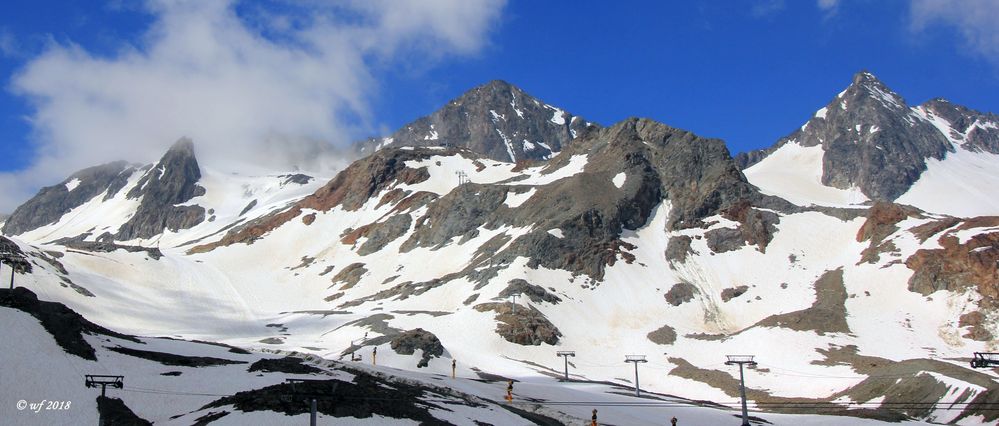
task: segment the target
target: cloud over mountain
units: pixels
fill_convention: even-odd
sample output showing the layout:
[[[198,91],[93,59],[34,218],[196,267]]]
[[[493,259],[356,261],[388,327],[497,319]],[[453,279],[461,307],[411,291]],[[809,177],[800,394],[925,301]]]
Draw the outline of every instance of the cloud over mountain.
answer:
[[[400,58],[430,66],[447,56],[475,54],[484,44],[504,5],[504,0],[368,1],[317,1],[301,3],[272,2],[264,6],[244,4],[235,0],[155,0],[146,3],[143,10],[154,18],[140,40],[123,44],[110,55],[70,42],[53,42],[37,56],[29,60],[10,82],[11,91],[26,98],[34,109],[29,118],[37,155],[31,166],[21,172],[0,174],[0,211],[11,209],[37,188],[61,177],[65,171],[115,159],[149,161],[182,135],[195,139],[200,155],[208,160],[286,166],[323,167],[323,158],[336,162],[333,147],[370,131],[373,126],[369,105],[379,89],[377,75],[397,64]]]

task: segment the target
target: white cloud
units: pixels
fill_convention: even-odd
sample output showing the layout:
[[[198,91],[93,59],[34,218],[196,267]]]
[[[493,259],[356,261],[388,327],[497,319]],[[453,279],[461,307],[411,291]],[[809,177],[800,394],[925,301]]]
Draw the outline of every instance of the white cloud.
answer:
[[[759,0],[752,5],[751,12],[751,16],[758,18],[769,18],[774,16],[784,10],[785,6],[784,0]]]
[[[831,17],[837,13],[839,8],[840,0],[817,0],[817,4],[818,8],[824,12],[826,17]]]
[[[79,168],[117,159],[153,161],[174,141],[183,136],[193,137],[200,158],[208,163],[251,162],[284,167],[325,156],[321,154],[370,131],[375,125],[369,105],[379,91],[378,75],[400,61],[421,61],[425,67],[448,55],[468,55],[480,51],[506,0],[343,0],[281,3],[269,9],[240,4],[237,0],[150,0],[145,6],[155,19],[140,41],[123,42],[118,53],[101,57],[74,43],[52,43],[39,55],[29,60],[9,84],[13,92],[28,99],[34,109],[29,118],[38,155],[27,171],[0,175],[0,211],[8,211],[42,185],[51,185]]]
[[[999,17],[999,1],[993,0],[912,0],[910,12],[910,23],[912,30],[919,32],[934,24],[939,24],[951,26],[961,34],[965,40],[969,49],[995,64],[999,67],[999,26],[996,21]]]

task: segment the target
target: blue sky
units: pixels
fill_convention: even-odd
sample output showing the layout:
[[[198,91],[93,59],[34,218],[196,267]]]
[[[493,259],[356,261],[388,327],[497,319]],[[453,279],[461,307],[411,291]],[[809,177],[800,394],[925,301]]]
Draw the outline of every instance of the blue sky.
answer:
[[[8,211],[43,185],[55,184],[77,168],[119,158],[149,162],[178,137],[191,136],[208,157],[276,158],[311,157],[326,147],[390,131],[435,109],[473,86],[501,78],[552,104],[605,125],[633,116],[647,117],[706,136],[725,139],[733,153],[767,146],[796,128],[847,85],[855,71],[869,69],[913,105],[938,96],[982,111],[999,111],[999,32],[993,23],[999,15],[999,2],[988,0],[854,0],[638,1],[370,0],[292,1],[173,0],[86,2],[42,0],[7,0],[0,8],[0,80],[0,211]]]

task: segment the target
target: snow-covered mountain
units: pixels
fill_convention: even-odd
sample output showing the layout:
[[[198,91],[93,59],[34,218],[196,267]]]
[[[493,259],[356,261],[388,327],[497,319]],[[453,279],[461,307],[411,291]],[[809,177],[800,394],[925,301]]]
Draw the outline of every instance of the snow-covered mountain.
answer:
[[[821,205],[847,205],[863,203],[869,200],[895,201],[932,212],[964,217],[999,214],[999,202],[988,196],[988,189],[999,183],[996,165],[999,160],[999,117],[990,113],[981,113],[937,98],[915,107],[908,106],[903,99],[870,73],[860,72],[854,76],[852,84],[821,109],[804,125],[768,149],[739,154],[736,159],[750,181],[766,193],[782,196],[794,202]]]
[[[450,374],[453,360],[461,377],[523,381],[530,397],[508,406],[571,423],[583,419],[602,401],[635,402],[613,386],[631,386],[632,366],[623,362],[625,354],[646,354],[650,362],[640,367],[642,389],[678,397],[690,416],[708,423],[732,414],[689,407],[692,399],[733,406],[738,397],[738,370],[724,364],[726,354],[756,354],[759,367],[747,373],[747,392],[762,418],[776,424],[829,424],[830,417],[784,417],[776,413],[813,413],[888,421],[977,424],[997,421],[997,371],[968,368],[971,352],[995,350],[999,296],[999,217],[954,213],[962,209],[999,214],[959,195],[987,191],[988,180],[962,180],[952,202],[935,209],[929,194],[945,182],[935,170],[955,170],[971,161],[980,176],[999,177],[999,162],[991,160],[995,117],[936,100],[912,109],[870,74],[860,73],[850,87],[805,126],[767,151],[732,157],[723,143],[646,119],[629,119],[605,128],[592,126],[570,140],[549,140],[551,159],[517,163],[492,151],[498,144],[390,144],[355,162],[330,179],[282,173],[256,177],[220,174],[198,164],[189,141],[180,141],[157,164],[141,167],[117,163],[79,172],[20,207],[5,223],[0,258],[19,265],[18,283],[46,300],[60,302],[92,322],[120,333],[218,342],[259,353],[296,352],[357,369],[376,353],[381,372],[431,384]],[[659,421],[662,411],[617,408],[604,421],[626,424]],[[502,383],[480,384],[466,380],[442,385],[485,399],[500,400]],[[556,350],[575,350],[568,373],[577,383],[558,383],[562,365]],[[457,418],[431,409],[432,417],[458,424],[485,417],[484,411]],[[520,90],[493,82],[469,93],[496,87],[525,100]],[[220,393],[257,389],[270,384],[243,382]],[[141,418],[159,412],[123,398]],[[222,421],[236,421],[248,406],[236,404]],[[526,113],[527,128],[549,125]],[[568,405],[565,401],[592,401],[596,406]],[[45,340],[37,333],[12,338]],[[193,405],[184,412],[210,413]]]
[[[416,120],[402,127],[390,136],[370,139],[358,144],[357,149],[361,154],[366,155],[383,148],[395,146],[447,146],[464,147],[495,160],[514,162],[526,160],[544,160],[554,156],[577,135],[596,125],[559,108],[540,101],[519,88],[501,80],[495,80],[470,90],[430,115]]]

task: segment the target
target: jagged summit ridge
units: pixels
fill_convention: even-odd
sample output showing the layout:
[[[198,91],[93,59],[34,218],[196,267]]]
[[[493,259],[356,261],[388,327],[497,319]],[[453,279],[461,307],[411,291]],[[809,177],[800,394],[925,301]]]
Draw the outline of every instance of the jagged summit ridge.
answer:
[[[119,190],[133,171],[133,167],[123,160],[84,169],[74,173],[61,183],[43,188],[32,198],[20,206],[7,218],[2,229],[3,235],[17,235],[39,227],[57,222],[68,212],[101,193],[111,196]]]
[[[176,231],[192,227],[205,220],[205,209],[196,205],[181,205],[205,193],[205,189],[198,184],[201,174],[192,139],[182,137],[170,147],[158,162],[141,168],[123,161],[119,161],[85,169],[75,173],[60,184],[44,188],[34,197],[14,211],[4,224],[3,233],[7,235],[17,235],[59,222],[67,213],[86,204],[108,202],[117,197],[135,203],[134,212],[117,228],[109,227],[98,235],[89,231],[80,235],[62,236],[81,240],[94,237],[106,241],[123,241],[156,236],[167,230]]]
[[[202,222],[205,218],[205,208],[195,205],[179,205],[205,193],[205,189],[197,184],[202,174],[195,155],[193,141],[188,138],[182,138],[175,142],[157,163],[146,172],[137,185],[127,194],[128,198],[141,200],[134,216],[119,229],[114,239],[126,241],[138,238],[151,238],[167,230],[174,231],[190,228]]]
[[[931,159],[941,160],[954,148],[945,136],[929,121],[924,119],[905,103],[904,99],[869,72],[862,71],[854,75],[850,85],[823,108],[819,109],[809,121],[768,149],[739,155],[737,161],[743,169],[752,166],[785,145],[794,145],[802,147],[821,147],[821,185],[845,190],[855,188],[872,200],[893,200],[905,193],[926,169],[926,160]]]
[[[513,162],[524,160],[544,160],[552,157],[574,138],[594,125],[562,109],[540,101],[516,86],[501,80],[494,80],[470,90],[430,115],[416,120],[404,126],[388,137],[370,139],[359,144],[359,151],[364,155],[388,146],[451,146],[464,147],[498,161]]]

